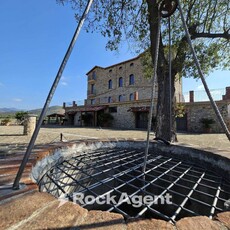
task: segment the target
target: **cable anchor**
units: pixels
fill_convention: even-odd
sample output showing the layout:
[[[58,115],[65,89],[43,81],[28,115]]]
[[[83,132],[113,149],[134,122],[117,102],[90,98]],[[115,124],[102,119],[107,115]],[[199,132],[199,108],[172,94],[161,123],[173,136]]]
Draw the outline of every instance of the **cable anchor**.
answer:
[[[165,18],[169,17],[174,13],[177,8],[177,0],[163,0],[160,4],[160,9],[159,7],[160,13],[162,18]]]

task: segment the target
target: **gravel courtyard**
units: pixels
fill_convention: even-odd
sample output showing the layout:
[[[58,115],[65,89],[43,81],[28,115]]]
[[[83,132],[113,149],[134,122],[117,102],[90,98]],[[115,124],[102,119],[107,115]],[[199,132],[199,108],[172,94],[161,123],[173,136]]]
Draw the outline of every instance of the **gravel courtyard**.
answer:
[[[125,139],[127,138],[146,139],[146,131],[142,130],[121,130],[107,129],[85,128],[72,127],[55,126],[43,127],[41,128],[37,139],[35,144],[37,145],[48,144],[54,142],[60,141],[60,133],[62,133],[65,140],[69,141],[71,140],[94,139],[98,139],[121,138]],[[191,134],[179,133],[178,136],[179,144],[187,145],[208,150],[212,150],[216,149],[222,152],[230,158],[230,143],[225,135],[226,134]],[[30,140],[30,136],[23,136],[23,126],[0,126],[0,155],[13,153],[15,151],[25,151],[26,148]],[[154,134],[151,132],[151,139],[154,139]]]

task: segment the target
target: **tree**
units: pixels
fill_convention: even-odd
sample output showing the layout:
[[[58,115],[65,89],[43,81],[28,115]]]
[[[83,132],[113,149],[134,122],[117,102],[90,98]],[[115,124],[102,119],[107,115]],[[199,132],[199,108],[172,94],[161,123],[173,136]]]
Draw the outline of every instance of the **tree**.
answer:
[[[99,31],[104,36],[108,38],[107,48],[111,50],[117,50],[120,43],[124,40],[128,41],[136,52],[141,52],[149,48],[149,52],[153,63],[153,59],[155,52],[154,47],[157,37],[158,24],[157,22],[159,5],[163,0],[109,0],[95,0],[93,5],[85,27],[87,31]],[[229,68],[230,58],[230,36],[229,32],[230,28],[230,5],[229,0],[193,0],[189,1],[181,0],[181,4],[189,31],[203,71],[205,75],[217,68]],[[172,111],[172,117],[169,116],[170,112],[169,99],[169,79],[167,54],[169,49],[168,44],[168,19],[161,19],[161,29],[158,64],[157,72],[158,78],[158,91],[157,120],[156,135],[167,140],[172,140],[169,123],[172,118],[172,124],[175,120],[175,99],[173,100]],[[171,76],[173,84],[171,90],[172,94],[172,98],[175,98],[175,82],[179,76],[198,78],[199,77],[186,37],[180,18],[178,9],[171,17],[172,45],[172,72]],[[81,17],[82,12],[85,6],[85,0],[57,0],[57,2],[64,4],[70,3],[76,13],[75,16],[77,20]]]
[[[23,120],[24,122],[25,117],[28,113],[29,112],[20,111],[16,113],[15,116],[15,117],[20,124],[22,124]]]

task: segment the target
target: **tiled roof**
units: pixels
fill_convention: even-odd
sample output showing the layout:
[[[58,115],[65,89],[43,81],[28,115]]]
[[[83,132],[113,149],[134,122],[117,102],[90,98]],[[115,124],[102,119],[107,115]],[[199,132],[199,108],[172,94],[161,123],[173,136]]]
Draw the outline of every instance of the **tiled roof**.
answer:
[[[73,108],[75,109],[67,112],[67,113],[78,112],[93,112],[102,110],[106,108],[108,106],[80,106],[75,108]]]

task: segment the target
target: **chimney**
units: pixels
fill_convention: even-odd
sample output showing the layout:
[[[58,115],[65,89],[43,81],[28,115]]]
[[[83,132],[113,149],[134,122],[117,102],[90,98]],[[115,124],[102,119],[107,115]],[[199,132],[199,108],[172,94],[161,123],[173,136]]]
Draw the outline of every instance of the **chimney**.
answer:
[[[135,92],[134,95],[134,100],[138,100],[138,92]]]
[[[194,91],[189,91],[189,102],[194,102]]]
[[[63,103],[63,109],[67,108],[66,107],[66,103],[64,101]]]
[[[226,87],[226,94],[222,96],[223,101],[224,100],[226,100],[230,99],[230,87]]]

